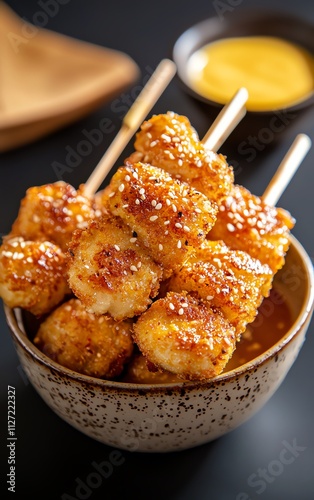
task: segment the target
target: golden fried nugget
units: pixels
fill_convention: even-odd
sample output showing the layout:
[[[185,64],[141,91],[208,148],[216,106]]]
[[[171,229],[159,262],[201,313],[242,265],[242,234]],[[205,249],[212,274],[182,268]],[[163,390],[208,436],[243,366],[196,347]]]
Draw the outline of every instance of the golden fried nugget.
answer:
[[[169,292],[166,297],[155,301],[149,309],[141,315],[134,325],[134,339],[140,350],[147,360],[158,368],[177,375],[180,379],[193,380],[202,380],[209,379],[221,373],[234,352],[236,341],[235,329],[224,317],[220,310],[211,307],[208,303],[191,296],[185,292],[179,293]]]
[[[34,344],[49,357],[63,366],[82,374],[101,378],[110,379],[119,376],[133,352],[133,343],[131,335],[131,322],[117,322],[107,317],[94,315],[87,312],[85,308],[78,299],[72,299],[57,308],[41,325],[34,339]]]
[[[216,242],[208,241],[201,248],[193,253],[179,271],[172,276],[168,285],[168,290],[179,292],[185,291],[190,292],[196,292],[199,297],[210,302],[211,306],[220,309],[226,318],[235,329],[238,336],[245,331],[247,324],[252,322],[256,318],[257,310],[264,297],[268,296],[272,285],[273,273],[267,265],[262,265],[259,260],[252,258],[247,252],[231,250],[221,241]]]
[[[26,241],[20,237],[13,237],[4,241],[0,249],[0,296],[7,305],[12,308],[19,307],[29,311],[35,315],[38,316],[48,313],[58,304],[62,301],[66,294],[71,293],[67,283],[67,258],[60,248],[49,242]]]
[[[55,183],[32,187],[28,189],[25,196],[21,202],[17,218],[13,224],[10,236],[21,236],[28,240],[50,241],[58,245],[64,251],[65,251],[75,229],[85,227],[88,221],[95,217],[95,212],[92,207],[92,201],[85,197],[81,190],[77,190],[69,184],[60,181]]]
[[[220,205],[216,223],[208,235],[208,238],[212,240],[223,240],[231,249],[242,250],[248,253],[253,257],[259,259],[263,264],[267,264],[275,274],[284,264],[285,260],[285,255],[290,245],[289,238],[289,231],[293,228],[295,221],[287,211],[281,208],[272,207],[264,203],[261,198],[252,194],[242,186],[235,185],[231,195]]]
[[[89,312],[100,314],[108,313],[116,320],[120,320],[138,315],[150,305],[151,299],[157,295],[162,274],[162,268],[152,260],[145,249],[139,244],[135,234],[121,219],[111,216],[105,216],[98,220],[92,221],[86,229],[76,231],[69,246],[70,260],[68,271],[69,279],[69,284],[73,292],[82,302]]]
[[[157,371],[151,371],[148,366],[145,357],[140,353],[136,353],[132,358],[126,368],[126,373],[124,377],[123,376],[123,381],[128,383],[143,384],[160,384],[175,383],[177,382],[182,383],[181,379],[175,375],[165,371],[155,370]]]
[[[207,150],[200,141],[197,133],[191,124],[187,117],[170,112],[164,114],[155,115],[143,123],[140,130],[136,135],[134,146],[136,151],[125,162],[141,161],[161,168],[167,171],[170,175],[186,182],[194,188],[205,194],[211,200],[220,204],[223,199],[228,196],[232,188],[234,180],[233,170],[228,164],[224,156]]]
[[[164,267],[164,277],[169,276],[174,270],[179,268],[186,259],[193,247],[198,247],[205,239],[208,232],[215,222],[217,209],[205,196],[186,184],[174,179],[167,173],[161,169],[145,164],[138,163],[119,168],[110,182],[111,192],[108,203],[109,209],[114,215],[121,217],[126,224],[137,234],[140,242],[146,246],[152,258]]]

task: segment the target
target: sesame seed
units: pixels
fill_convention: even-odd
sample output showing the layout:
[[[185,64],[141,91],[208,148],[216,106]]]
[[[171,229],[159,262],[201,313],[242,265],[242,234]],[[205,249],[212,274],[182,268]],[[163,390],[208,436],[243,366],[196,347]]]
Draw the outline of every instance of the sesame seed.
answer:
[[[133,172],[133,176],[137,181],[138,179],[138,174],[135,170],[135,172]]]
[[[173,212],[177,213],[175,212],[177,212],[177,208],[173,203],[172,206]]]
[[[39,249],[40,251],[45,252],[46,249],[44,244],[40,244]]]
[[[123,183],[121,184],[120,184],[119,188],[118,188],[120,192],[123,192],[125,187]]]
[[[168,143],[172,142],[171,141],[171,137],[167,136],[169,135],[163,134],[161,136],[162,140],[163,139]]]
[[[184,225],[183,228],[185,232],[190,232],[190,228],[188,226]]]
[[[33,222],[38,223],[40,220],[39,216],[35,214],[33,216]]]
[[[168,221],[167,219],[164,223],[164,225],[169,225],[170,223],[169,219]]]
[[[140,200],[138,199],[136,199],[135,202],[136,205],[139,205],[140,204]]]
[[[166,199],[166,202],[167,206],[170,206],[171,204],[170,200],[168,199]]]
[[[214,297],[210,295],[209,294],[206,298],[206,300],[212,300]]]
[[[137,264],[137,268],[140,269],[142,265],[142,263],[140,260]]]
[[[233,232],[235,231],[235,226],[233,224],[229,223],[228,222],[227,227],[228,231]]]
[[[174,307],[173,303],[170,302],[169,304],[169,308],[172,310],[176,309],[175,308],[175,305]]]
[[[153,140],[150,144],[150,148],[151,146],[152,148],[157,145],[158,141],[156,139],[154,142]]]
[[[183,303],[182,306],[183,308],[187,308],[188,307],[188,303]]]
[[[163,249],[163,245],[161,244],[159,244],[159,250],[162,251]]]
[[[182,245],[181,241],[179,240],[177,244],[177,248],[180,249]]]
[[[183,163],[182,159],[178,159],[178,165],[181,166],[183,165]]]
[[[156,210],[160,210],[162,207],[162,203],[158,203],[155,207]]]
[[[3,256],[11,258],[13,254],[12,252],[8,251],[4,251],[2,252]]]
[[[134,243],[138,240],[137,239],[136,237],[132,237],[131,239],[130,237],[130,242],[133,243]]]
[[[32,257],[27,257],[26,260],[28,263],[33,263],[33,261]]]
[[[131,265],[130,268],[131,271],[136,272],[138,271],[138,269],[135,265]]]
[[[195,212],[198,213],[202,213],[201,209],[197,208],[195,208]]]
[[[125,209],[129,207],[129,206],[130,205],[126,204],[121,207],[124,209]]]
[[[175,227],[180,228],[182,228],[182,224],[178,223],[175,223]]]
[[[118,251],[120,251],[120,247],[118,245],[114,245],[114,248]]]
[[[182,308],[180,308],[178,312],[179,315],[183,315],[184,313],[184,309]]]
[[[142,187],[139,191],[139,194],[142,195],[145,193],[145,189],[143,188]]]
[[[151,204],[154,208],[155,206],[156,208],[157,202],[156,200],[152,200]]]
[[[158,218],[158,216],[156,215],[152,216],[151,216],[149,220],[153,222],[157,220]]]
[[[125,178],[125,179],[128,183],[131,179],[129,175],[126,175]]]
[[[170,233],[169,232],[167,229],[164,233],[165,237],[166,236]]]

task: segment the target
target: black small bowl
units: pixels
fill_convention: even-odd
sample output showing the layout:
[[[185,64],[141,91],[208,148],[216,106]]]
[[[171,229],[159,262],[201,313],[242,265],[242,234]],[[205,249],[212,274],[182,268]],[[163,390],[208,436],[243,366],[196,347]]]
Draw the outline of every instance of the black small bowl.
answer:
[[[302,19],[280,12],[276,12],[252,10],[241,10],[234,12],[232,16],[221,19],[218,17],[213,17],[205,20],[193,26],[183,33],[177,40],[173,48],[173,59],[177,66],[177,73],[185,89],[194,97],[212,106],[222,107],[222,104],[216,102],[206,98],[195,91],[191,86],[187,66],[187,64],[192,54],[205,45],[218,40],[234,37],[255,36],[271,36],[284,39],[288,41],[296,44],[304,48],[314,55],[314,26],[306,21]],[[305,108],[314,103],[314,91],[311,95],[294,105],[285,108],[291,111],[295,111]],[[251,110],[249,113],[258,114],[272,114],[274,110],[256,111]]]
[[[190,84],[187,69],[187,63],[191,55],[205,45],[214,41],[231,37],[250,36],[272,36],[281,38],[301,46],[314,55],[314,26],[303,19],[281,12],[251,9],[239,9],[232,14],[233,15],[222,20],[218,17],[209,18],[191,27],[180,36],[174,44],[172,54],[173,59],[177,66],[177,78],[182,87],[198,105],[201,113],[205,113],[208,116],[215,116],[223,106],[223,104],[213,101],[197,93]],[[314,104],[314,92],[311,95],[294,105],[282,109],[262,111],[254,111],[248,110],[245,116],[237,126],[228,140],[229,144],[233,144],[232,149],[237,145],[240,159],[250,154],[250,142],[257,141],[261,148],[269,149],[274,147],[285,134],[291,125],[295,126],[297,122],[308,108]],[[252,154],[250,155],[247,161],[251,161]]]

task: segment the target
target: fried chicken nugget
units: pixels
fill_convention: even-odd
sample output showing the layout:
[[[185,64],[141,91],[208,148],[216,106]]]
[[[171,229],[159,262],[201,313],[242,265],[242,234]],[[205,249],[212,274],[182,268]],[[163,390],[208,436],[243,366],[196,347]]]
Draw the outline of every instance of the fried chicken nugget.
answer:
[[[152,260],[145,249],[138,242],[136,236],[132,231],[121,219],[110,216],[104,216],[98,220],[92,221],[86,229],[76,231],[69,246],[70,260],[68,271],[70,287],[75,295],[80,299],[89,312],[100,314],[108,313],[116,320],[120,320],[138,315],[146,309],[151,302],[151,298],[157,295],[162,274],[162,268]]]
[[[133,349],[133,343],[131,335],[131,322],[122,322],[118,323],[107,317],[94,315],[87,312],[85,308],[78,299],[72,299],[57,308],[40,326],[33,343],[49,357],[63,366],[82,374],[100,378],[111,379],[120,375],[125,365],[132,355]]]
[[[221,373],[234,352],[236,341],[236,335],[234,327],[226,320],[221,312],[203,301],[189,295],[185,292],[179,293],[169,292],[165,298],[156,300],[148,310],[142,314],[134,325],[134,339],[140,350],[147,360],[158,368],[176,374],[179,378],[189,380],[203,380],[208,379]]]
[[[136,135],[134,146],[136,151],[125,162],[141,161],[164,169],[171,175],[186,182],[199,191],[205,194],[211,201],[215,201],[219,204],[230,193],[234,180],[233,170],[228,164],[224,156],[207,150],[200,141],[197,133],[191,124],[187,117],[170,112],[164,114],[155,115],[143,123],[140,130]]]
[[[226,318],[235,329],[238,338],[245,331],[247,324],[252,322],[256,317],[257,309],[262,302],[264,297],[268,296],[272,285],[273,273],[267,265],[262,265],[259,260],[252,258],[247,252],[230,250],[222,241],[215,242],[207,241],[201,248],[193,253],[179,271],[172,276],[168,284],[168,290],[179,292],[183,291],[194,292],[201,298],[210,302],[211,306],[220,309]]]
[[[119,216],[137,234],[139,241],[147,247],[152,258],[164,267],[164,277],[170,276],[174,269],[179,269],[193,247],[198,247],[205,239],[208,232],[216,220],[217,206],[212,204],[205,196],[186,184],[174,179],[167,173],[161,169],[145,164],[138,163],[119,168],[112,178],[110,183],[111,193],[108,202],[109,209],[115,216]]]
[[[0,295],[6,305],[12,308],[19,307],[29,311],[36,316],[40,316],[49,312],[62,301],[66,294],[71,293],[67,283],[67,256],[63,253],[59,247],[50,242],[26,241],[20,237],[12,237],[4,242],[0,248]]]
[[[223,240],[231,249],[242,250],[248,253],[253,257],[259,259],[263,264],[267,264],[275,274],[284,264],[285,260],[285,256],[290,244],[289,239],[289,232],[293,228],[295,221],[289,213],[284,209],[270,206],[264,203],[261,198],[252,194],[244,186],[235,185],[231,195],[220,205],[216,223],[208,235],[208,238],[212,240]]]
[[[85,227],[88,221],[95,217],[95,212],[92,206],[92,201],[85,197],[82,190],[77,190],[69,184],[59,180],[59,182],[29,188],[21,202],[17,218],[13,224],[10,236],[21,236],[28,240],[50,241],[58,245],[64,251],[65,251],[75,229]]]
[[[175,375],[168,372],[159,370],[155,371],[151,371],[148,367],[147,362],[144,356],[140,353],[136,353],[128,364],[126,368],[126,373],[122,381],[129,383],[144,384],[160,384],[173,383],[177,382],[182,383],[181,379]]]

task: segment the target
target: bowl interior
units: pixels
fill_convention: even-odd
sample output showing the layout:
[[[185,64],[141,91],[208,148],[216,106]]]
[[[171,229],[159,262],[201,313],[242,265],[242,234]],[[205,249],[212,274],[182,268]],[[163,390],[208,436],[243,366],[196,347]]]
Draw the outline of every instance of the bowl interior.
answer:
[[[191,27],[180,36],[175,43],[173,49],[173,59],[177,66],[178,75],[185,90],[198,99],[209,104],[220,108],[222,105],[205,97],[197,92],[192,86],[188,70],[188,62],[192,54],[208,43],[227,38],[250,36],[269,36],[281,38],[296,44],[304,48],[312,54],[314,54],[314,48],[313,25],[302,19],[291,16],[282,12],[274,12],[251,10],[242,11],[240,12],[234,12],[232,16],[221,19],[218,17],[213,17],[205,20]],[[295,110],[301,109],[314,103],[314,91],[312,94],[288,109]],[[249,112],[255,114],[269,114],[275,110],[256,111],[250,110]]]
[[[314,297],[314,282],[313,267],[311,261],[303,247],[292,235],[291,244],[286,259],[285,266],[275,276],[274,285],[284,299],[289,308],[291,315],[291,327],[282,331],[282,335],[273,342],[260,354],[244,364],[234,367],[230,364],[231,369],[227,369],[220,375],[208,381],[209,385],[214,382],[233,378],[242,373],[247,369],[264,362],[267,358],[276,354],[279,350],[305,327],[313,311]],[[13,310],[4,305],[6,318],[14,341],[32,358],[60,373],[85,382],[109,387],[135,389],[144,388],[146,384],[132,384],[123,382],[98,379],[80,374],[63,367],[49,358],[35,347],[32,340],[38,326],[38,322],[35,318],[24,313],[18,309]],[[188,382],[181,382],[186,386],[201,385],[198,383]],[[161,385],[177,387],[181,384],[168,384]],[[275,301],[272,305],[274,310],[277,306]],[[268,313],[271,319],[272,310]]]

